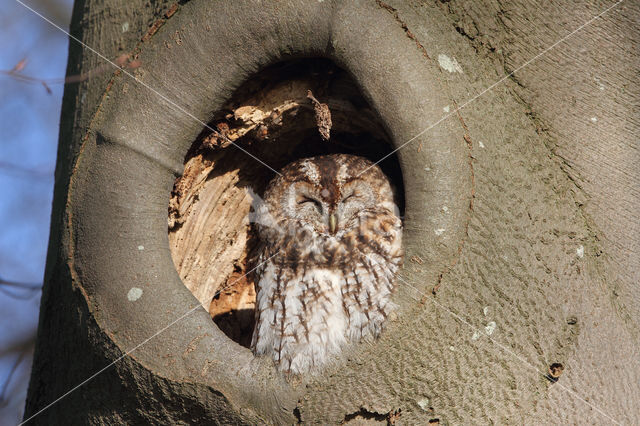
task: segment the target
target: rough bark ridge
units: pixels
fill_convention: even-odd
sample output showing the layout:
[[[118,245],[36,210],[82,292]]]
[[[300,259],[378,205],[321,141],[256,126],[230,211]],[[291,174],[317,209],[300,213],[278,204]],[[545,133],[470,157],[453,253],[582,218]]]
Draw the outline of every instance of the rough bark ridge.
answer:
[[[245,415],[243,421],[221,394],[215,391],[158,377],[136,362],[134,353],[124,358],[57,402],[59,398],[79,384],[124,355],[123,350],[110,343],[91,319],[95,306],[90,306],[70,262],[71,238],[68,206],[72,201],[69,195],[70,178],[83,144],[88,138],[87,131],[107,92],[114,74],[110,71],[95,75],[83,83],[67,85],[63,96],[51,231],[37,342],[37,347],[24,419],[34,416],[29,424],[132,424],[164,421],[168,419],[185,424],[211,421],[214,412],[217,424],[229,424],[249,421]],[[74,5],[70,29],[72,35],[107,58],[116,58],[124,52],[137,52],[143,40],[148,40],[176,10],[178,4],[171,0],[135,1],[104,0],[92,1],[77,0]],[[67,75],[79,75],[103,67],[104,61],[93,52],[70,40]]]
[[[541,57],[510,77],[513,93],[523,104],[552,155],[572,182],[575,201],[584,213],[591,231],[599,240],[603,254],[609,286],[614,292],[614,299],[626,321],[632,322],[636,333],[640,325],[640,294],[637,287],[640,277],[640,159],[638,140],[640,122],[638,109],[633,107],[640,95],[639,82],[640,4],[624,1]],[[466,38],[480,55],[489,55],[509,73],[594,17],[613,6],[615,2],[554,3],[541,8],[537,1],[479,2],[456,0],[441,4],[457,31]],[[561,27],[557,21],[559,15],[568,23]]]
[[[403,421],[418,422],[420,412],[453,424],[493,421],[499,423],[543,422],[603,424],[614,419],[625,424],[637,422],[639,388],[637,382],[639,370],[637,330],[623,306],[633,306],[633,294],[617,295],[616,275],[624,272],[599,258],[603,249],[600,229],[581,208],[585,195],[602,200],[610,198],[608,187],[595,179],[590,191],[585,193],[553,151],[551,131],[551,124],[540,117],[549,105],[572,96],[575,86],[537,88],[538,103],[533,108],[518,95],[524,89],[510,80],[482,95],[460,111],[471,139],[475,184],[475,200],[466,243],[453,270],[445,275],[436,300],[417,307],[415,312],[400,317],[400,324],[386,335],[382,345],[360,353],[358,369],[331,378],[333,421],[340,420],[346,406],[360,404],[367,412],[382,414],[401,408]],[[547,11],[545,25],[537,25],[537,33],[546,33],[545,42],[522,37],[536,21],[542,6],[523,1],[521,9],[509,2],[509,11],[519,10],[519,20],[512,23],[519,35],[513,36],[487,16],[484,2],[445,2],[444,15],[430,14],[439,3],[389,1],[384,8],[428,51],[428,57],[446,60],[441,54],[457,59],[459,72],[444,71],[452,98],[460,106],[590,18],[612,4],[570,9],[583,17],[568,29],[557,19],[564,14]],[[633,43],[625,44],[624,37],[637,10],[627,10],[620,23],[618,15],[606,17],[605,23],[589,30],[597,41],[613,26],[622,50],[632,49]],[[327,383],[323,380],[303,398],[303,419],[311,420],[323,414],[314,407],[325,409]],[[462,33],[459,22],[471,22],[480,20],[496,43],[483,47]],[[614,125],[622,138],[638,133],[622,131],[632,121],[631,94],[627,100],[613,98],[621,110]],[[541,60],[535,78],[541,82],[561,75],[553,61]],[[542,377],[553,362],[561,362],[566,368],[558,386]],[[515,45],[528,48],[506,69],[501,54]],[[407,246],[408,271],[420,268],[421,253]],[[637,170],[637,148],[629,143],[621,153]],[[585,146],[591,157],[584,157],[583,166],[612,161],[603,151],[601,159]],[[638,235],[633,232],[621,240],[629,247],[637,247]],[[614,75],[625,62],[611,61],[607,72]],[[579,61],[570,66],[591,72],[593,64]],[[614,87],[632,78],[628,69],[616,83],[609,81]],[[572,132],[556,120],[556,134]],[[423,41],[433,33],[441,35],[435,44]],[[624,177],[629,186],[637,187],[639,179]],[[580,39],[565,43],[580,50]],[[630,206],[617,212],[637,214]],[[630,229],[637,229],[638,219],[630,220]],[[637,294],[637,280],[627,283]],[[639,202],[631,189],[628,200]],[[574,106],[568,117],[579,115]],[[455,26],[458,36],[447,30]],[[568,116],[556,110],[555,117]]]
[[[400,277],[399,314],[376,344],[356,346],[323,375],[298,386],[288,386],[265,365],[222,338],[202,308],[93,379],[34,419],[44,424],[60,422],[103,424],[118,422],[333,423],[359,421],[422,424],[438,419],[440,423],[637,423],[640,405],[638,345],[637,250],[638,155],[631,141],[639,135],[631,107],[639,86],[627,64],[637,64],[637,4],[626,3],[587,28],[581,38],[566,40],[564,52],[554,51],[485,93],[492,84],[614,2],[549,7],[532,2],[492,2],[486,9],[469,1],[432,2],[374,1],[277,2],[187,2],[158,30],[168,3],[87,1],[75,4],[72,33],[110,58],[134,49],[152,27],[139,76],[153,86],[169,73],[176,83],[158,87],[173,95],[183,90],[184,105],[198,117],[211,118],[201,99],[225,72],[238,74],[235,85],[268,63],[252,63],[253,45],[267,44],[274,61],[292,54],[301,43],[347,67],[387,124],[397,147],[434,123],[439,123],[398,152],[406,186],[406,266]],[[147,324],[161,308],[173,320],[199,302],[162,282],[179,282],[169,256],[165,214],[177,159],[201,129],[181,117],[157,123],[169,107],[120,75],[104,76],[65,89],[51,238],[36,355],[26,414],[26,419],[166,324]],[[213,64],[209,50],[193,57],[197,11],[226,19],[229,43],[241,53],[234,64]],[[71,42],[69,74],[93,69],[100,60]],[[330,35],[321,48],[290,17],[316,28],[330,27]],[[133,311],[124,291],[135,284],[146,292]],[[141,235],[164,232],[165,241],[155,240],[137,255]],[[555,383],[543,377],[551,364],[562,364],[564,372]],[[250,25],[259,35],[234,42],[232,33]],[[587,75],[600,65],[603,72],[572,84],[567,69]],[[402,59],[396,66],[383,62],[380,51]],[[608,132],[614,135],[615,151],[604,139],[588,139]],[[143,128],[138,141],[125,138],[134,125]],[[209,101],[213,111],[225,101],[219,93]],[[161,126],[159,142],[150,142],[153,126]],[[608,190],[614,181],[630,189],[619,193]],[[592,94],[610,90],[617,95],[600,99]],[[160,66],[162,56],[185,58]],[[597,53],[580,52],[586,39]],[[183,12],[192,18],[178,25],[176,19]],[[145,69],[145,60],[156,61],[157,68]],[[288,31],[301,33],[298,39],[286,39]],[[212,73],[211,84],[201,78],[204,71]],[[93,177],[117,170],[108,180]],[[95,214],[102,202],[107,218]],[[609,221],[608,207],[621,217]],[[147,194],[161,186],[165,195]],[[126,103],[127,92],[140,104]],[[197,61],[210,64],[202,71]],[[565,11],[575,14],[567,23]],[[173,131],[179,138],[165,140]]]

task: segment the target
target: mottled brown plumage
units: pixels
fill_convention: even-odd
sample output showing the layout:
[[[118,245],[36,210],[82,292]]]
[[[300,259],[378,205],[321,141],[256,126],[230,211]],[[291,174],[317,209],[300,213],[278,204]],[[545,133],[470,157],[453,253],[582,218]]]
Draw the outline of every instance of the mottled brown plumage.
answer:
[[[348,342],[378,337],[387,316],[394,306],[390,300],[395,284],[395,275],[402,262],[401,223],[389,181],[380,169],[364,158],[345,154],[337,154],[300,160],[290,164],[268,185],[262,205],[256,207],[256,222],[262,246],[257,273],[256,325],[251,346],[256,354],[270,356],[282,371],[299,374],[319,369]]]

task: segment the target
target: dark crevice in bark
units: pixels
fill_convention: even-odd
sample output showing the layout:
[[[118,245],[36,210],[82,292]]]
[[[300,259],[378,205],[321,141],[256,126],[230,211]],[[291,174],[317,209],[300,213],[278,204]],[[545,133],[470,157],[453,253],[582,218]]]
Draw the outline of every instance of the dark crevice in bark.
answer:
[[[179,6],[178,3],[175,3],[169,7],[163,14],[161,18],[157,19],[150,27],[144,35],[142,36],[141,41],[144,42],[148,41],[164,24],[167,20],[173,16],[178,9]]]
[[[360,422],[368,420],[372,420],[378,422],[382,424],[390,425],[394,425],[397,419],[400,415],[400,410],[392,411],[388,413],[380,413],[368,410],[363,407],[356,412],[345,415],[343,422],[340,424],[349,424],[349,422],[356,422],[357,424],[361,424]]]
[[[293,415],[294,415],[297,421],[297,424],[302,424],[302,417],[301,412],[299,407],[296,407],[293,411]]]
[[[475,194],[475,175],[473,163],[473,145],[469,130],[461,114],[460,109],[456,101],[451,99],[461,125],[465,132],[463,136],[468,148],[468,160],[471,184],[469,200],[469,205],[467,211],[467,217],[464,226],[464,236],[459,242],[456,255],[450,264],[439,275],[436,283],[432,290],[432,295],[435,296],[440,287],[444,275],[451,271],[461,257],[463,248],[468,237],[469,224],[473,214]],[[426,301],[425,297],[422,297],[421,304]]]
[[[399,16],[397,9],[394,8],[381,0],[376,0],[378,6],[387,11],[393,16],[395,20],[401,27],[404,31],[408,38],[412,40],[416,45],[426,59],[431,59],[423,45],[419,41],[413,33],[409,30],[408,26]]]

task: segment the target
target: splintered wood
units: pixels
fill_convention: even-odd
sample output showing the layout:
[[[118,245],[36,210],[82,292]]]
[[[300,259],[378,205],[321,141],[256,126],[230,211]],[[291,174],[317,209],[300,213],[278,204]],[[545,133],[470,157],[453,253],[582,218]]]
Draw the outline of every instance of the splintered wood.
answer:
[[[361,152],[360,146],[380,149],[372,155],[379,158],[388,149],[383,146],[386,135],[376,116],[363,99],[356,85],[345,72],[324,64],[311,70],[304,65],[298,68],[285,64],[246,82],[219,112],[194,142],[185,159],[184,174],[175,181],[168,209],[169,240],[174,264],[183,282],[210,314],[221,330],[238,343],[249,346],[253,327],[255,299],[254,278],[250,271],[255,265],[257,238],[248,218],[252,204],[263,191],[276,170],[297,158],[333,152]],[[332,133],[331,144],[326,143]]]
[[[327,142],[330,138],[330,132],[332,124],[331,115],[330,109],[326,103],[322,103],[317,100],[314,96],[311,90],[308,90],[307,96],[312,102],[314,106],[315,117],[317,126],[320,134],[322,138]]]

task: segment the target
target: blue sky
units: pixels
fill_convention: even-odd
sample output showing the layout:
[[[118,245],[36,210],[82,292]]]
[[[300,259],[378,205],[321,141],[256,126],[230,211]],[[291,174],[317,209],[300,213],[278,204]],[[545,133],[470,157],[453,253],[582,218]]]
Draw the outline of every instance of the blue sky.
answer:
[[[0,278],[36,286],[42,283],[48,241],[54,174],[63,86],[51,84],[51,94],[40,84],[28,84],[0,73],[0,220],[2,224],[0,232]],[[21,418],[30,370],[31,356],[37,325],[40,294],[40,289],[26,289],[0,283],[0,426],[13,425]],[[13,0],[4,3],[0,11],[0,70],[9,71],[22,60],[26,60],[22,74],[47,80],[65,76],[68,45],[67,36]],[[64,28],[68,28],[73,0],[23,0],[29,5]]]

